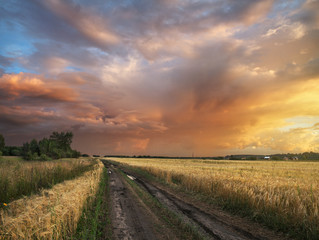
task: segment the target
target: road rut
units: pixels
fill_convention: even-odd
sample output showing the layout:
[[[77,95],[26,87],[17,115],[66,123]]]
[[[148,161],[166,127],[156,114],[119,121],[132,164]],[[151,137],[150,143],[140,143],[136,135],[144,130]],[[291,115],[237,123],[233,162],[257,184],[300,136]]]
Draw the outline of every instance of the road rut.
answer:
[[[144,208],[124,183],[119,173],[112,168],[109,169],[110,183],[111,209],[112,229],[114,239],[124,240],[149,239],[158,239],[157,235],[154,231],[150,221],[147,221],[149,217],[147,215]]]

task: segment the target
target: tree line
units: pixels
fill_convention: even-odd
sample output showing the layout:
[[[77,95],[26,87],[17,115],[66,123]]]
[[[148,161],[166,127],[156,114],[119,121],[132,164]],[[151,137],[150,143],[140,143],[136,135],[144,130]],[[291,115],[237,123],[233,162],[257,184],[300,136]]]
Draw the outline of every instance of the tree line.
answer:
[[[44,138],[38,141],[35,139],[33,139],[29,142],[24,143],[21,147],[13,146],[5,146],[5,142],[4,138],[0,133],[0,155],[13,156],[22,156],[26,160],[30,161],[31,160],[40,160],[45,161],[53,159],[66,158],[77,158],[81,156],[80,152],[72,149],[71,146],[73,136],[73,132],[53,132],[49,138]]]

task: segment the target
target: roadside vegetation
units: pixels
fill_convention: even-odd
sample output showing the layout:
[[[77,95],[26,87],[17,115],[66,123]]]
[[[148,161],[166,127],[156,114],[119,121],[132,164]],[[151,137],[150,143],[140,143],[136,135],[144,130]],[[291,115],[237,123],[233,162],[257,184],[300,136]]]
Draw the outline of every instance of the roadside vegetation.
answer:
[[[73,179],[92,169],[97,164],[97,160],[91,159],[62,159],[54,161],[43,162],[35,161],[24,161],[20,158],[16,157],[1,157],[0,162],[0,204],[2,209],[5,203],[6,204],[23,196],[27,196],[38,192],[45,188],[49,188],[56,184],[66,180]]]
[[[236,161],[192,159],[175,159],[111,158],[114,161],[129,165],[140,169],[149,173],[173,187],[194,194],[203,200],[212,204],[216,204],[229,211],[243,216],[247,216],[256,221],[262,223],[275,230],[284,232],[295,238],[304,239],[319,239],[319,184],[319,162],[255,161]]]
[[[103,174],[100,181],[98,190],[95,196],[90,196],[87,200],[86,206],[83,211],[80,219],[78,223],[76,232],[72,239],[95,239],[112,239],[111,224],[110,220],[109,205],[109,193],[108,182],[109,182],[107,170],[105,167],[103,170]]]
[[[51,189],[43,189],[37,194],[13,201],[5,205],[5,208],[0,209],[0,239],[71,239],[75,233],[83,210],[87,205],[87,199],[94,199],[99,186],[104,166],[100,161],[93,165],[90,171],[86,171],[83,175],[71,180],[65,181],[62,183],[54,185]],[[66,168],[72,168],[75,166],[69,165],[70,160],[62,160],[59,165],[66,164]],[[48,166],[41,165],[36,167],[44,171]],[[30,169],[35,169],[33,165]],[[47,163],[53,164],[52,161]],[[51,169],[47,174],[53,169]],[[85,164],[83,165],[90,166]]]

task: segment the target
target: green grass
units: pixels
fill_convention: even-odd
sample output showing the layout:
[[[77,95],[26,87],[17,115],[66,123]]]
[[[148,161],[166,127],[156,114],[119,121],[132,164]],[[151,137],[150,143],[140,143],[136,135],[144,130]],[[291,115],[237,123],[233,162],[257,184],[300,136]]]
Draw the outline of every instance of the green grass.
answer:
[[[54,161],[44,162],[27,162],[20,159],[21,158],[2,157],[0,160],[0,207],[4,207],[4,203],[8,203],[12,201],[20,198],[23,196],[27,196],[38,192],[44,188],[49,188],[58,183],[69,180],[81,175],[85,172],[93,169],[93,166],[98,162],[94,160],[63,159]]]
[[[112,236],[110,224],[109,209],[108,201],[109,195],[109,191],[108,182],[109,182],[107,170],[108,169],[104,168],[99,187],[99,189],[94,199],[88,199],[87,206],[84,210],[78,224],[77,231],[72,239],[111,239]]]

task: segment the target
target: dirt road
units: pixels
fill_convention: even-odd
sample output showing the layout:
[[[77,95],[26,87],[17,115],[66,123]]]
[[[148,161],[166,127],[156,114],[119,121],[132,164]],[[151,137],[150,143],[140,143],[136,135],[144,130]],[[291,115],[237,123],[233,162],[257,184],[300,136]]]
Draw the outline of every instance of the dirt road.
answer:
[[[150,208],[144,204],[125,179],[118,171],[122,171],[143,190],[154,197],[167,209],[181,218],[181,221],[189,225],[198,232],[202,239],[235,240],[272,240],[287,239],[261,227],[258,224],[252,223],[247,220],[229,215],[221,211],[197,202],[186,196],[176,193],[164,186],[154,182],[149,182],[132,172],[130,172],[126,169],[119,170],[117,166],[104,162],[109,171],[110,179],[111,213],[111,218],[113,229],[113,235],[115,239],[179,239],[180,234],[174,234],[174,230],[169,230],[166,224],[166,228],[163,232],[166,223],[161,223],[162,220],[152,213]]]
[[[112,167],[109,168],[110,182],[111,209],[112,229],[114,239],[125,240],[134,239],[158,239],[157,234],[152,224],[153,220],[147,213],[147,211],[143,205],[139,200],[133,193],[131,189],[123,181],[123,179],[116,170]]]

